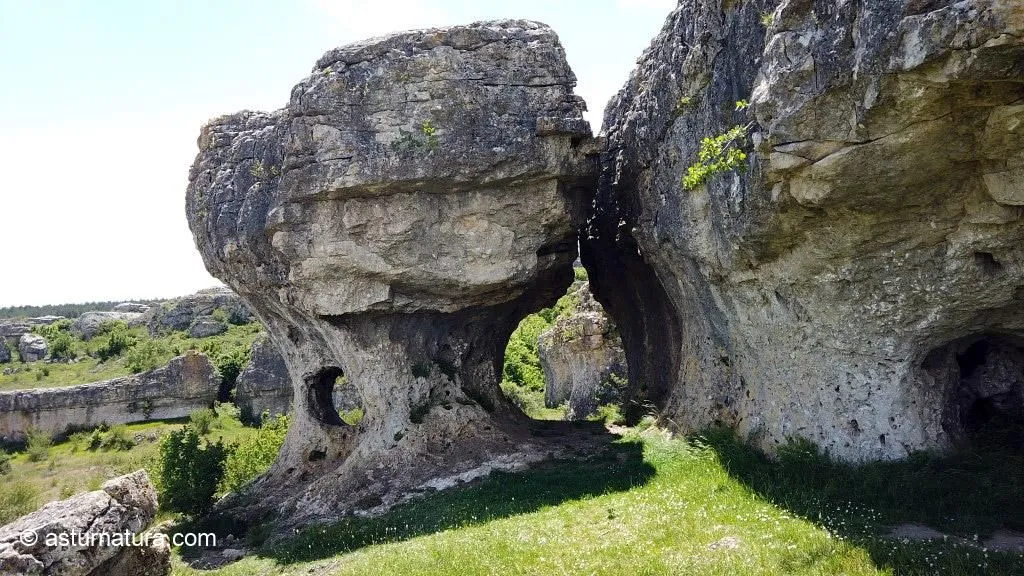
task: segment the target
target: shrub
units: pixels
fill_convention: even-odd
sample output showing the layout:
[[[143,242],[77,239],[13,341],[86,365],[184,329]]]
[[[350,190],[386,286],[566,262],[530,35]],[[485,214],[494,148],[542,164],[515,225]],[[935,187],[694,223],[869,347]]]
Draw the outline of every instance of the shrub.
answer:
[[[588,281],[588,274],[586,269],[582,266],[574,267],[574,281]]]
[[[39,504],[39,489],[31,483],[23,481],[5,483],[3,490],[0,490],[0,525],[4,525],[18,518],[35,510]]]
[[[52,444],[52,439],[50,435],[44,432],[31,428],[26,431],[26,451],[29,461],[36,462],[40,462],[46,460],[49,455],[49,449]]]
[[[96,348],[96,354],[101,361],[106,361],[111,358],[119,356],[137,343],[137,339],[135,335],[131,333],[127,325],[121,321],[105,322],[101,327],[101,332],[107,335],[107,341]]]
[[[10,463],[11,455],[4,450],[0,448],[0,476],[4,476],[10,473],[12,468]]]
[[[228,399],[230,392],[234,387],[240,373],[248,363],[250,353],[247,348],[239,347],[215,355],[214,363],[221,377],[221,399]]]
[[[220,440],[212,442],[200,438],[196,431],[189,426],[166,434],[159,445],[160,461],[159,485],[160,489],[160,503],[165,509],[188,514],[199,515],[209,511],[212,506],[215,493],[224,476],[226,462],[234,447],[226,445]]]
[[[217,416],[213,409],[207,408],[194,411],[189,415],[189,427],[199,435],[204,436],[209,433]]]
[[[53,336],[48,338],[48,343],[51,357],[56,360],[70,360],[75,358],[77,354],[75,348],[75,343],[73,338],[68,332],[58,332]]]
[[[283,415],[274,418],[264,417],[263,423],[255,434],[239,444],[227,459],[222,487],[224,491],[236,491],[267,470],[276,458],[284,441],[288,427],[288,417]]]
[[[100,447],[105,450],[129,450],[135,446],[134,440],[130,437],[126,426],[122,425],[112,426],[106,434],[102,436],[100,443]]]
[[[222,323],[228,323],[229,317],[228,313],[222,308],[216,308],[211,314],[211,318],[216,321]]]
[[[150,339],[145,340],[131,347],[128,351],[126,358],[126,365],[129,370],[134,373],[139,373],[155,369],[162,364],[161,360],[165,352],[164,348],[157,341]]]
[[[524,319],[510,337],[506,350],[503,372],[503,380],[512,384],[532,390],[544,390],[544,376],[540,364],[537,346],[538,335],[549,327],[550,323],[541,316],[534,314]]]

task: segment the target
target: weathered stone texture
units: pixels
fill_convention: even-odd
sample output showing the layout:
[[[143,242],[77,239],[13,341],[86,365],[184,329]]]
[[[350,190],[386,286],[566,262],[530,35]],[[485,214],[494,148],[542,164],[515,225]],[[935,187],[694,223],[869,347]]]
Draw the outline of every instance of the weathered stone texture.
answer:
[[[132,327],[142,325],[142,317],[140,313],[130,312],[104,311],[90,311],[82,314],[72,322],[70,330],[73,334],[83,339],[88,340],[99,334],[106,323],[120,321]]]
[[[46,357],[48,350],[47,342],[44,337],[34,334],[26,333],[21,335],[18,344],[19,357],[22,362],[35,362],[43,359]]]
[[[170,549],[163,540],[150,546],[118,546],[109,538],[116,534],[140,534],[153,519],[157,509],[157,493],[146,472],[142,470],[107,481],[99,490],[80,494],[65,500],[48,503],[38,510],[0,528],[0,574],[43,575],[57,574],[71,576],[158,576],[170,573]],[[34,534],[35,543],[28,541],[22,536],[26,533]],[[63,542],[47,540],[61,537],[69,540]],[[72,534],[76,536],[75,542],[69,541]]]
[[[167,302],[162,306],[154,306],[144,314],[143,321],[154,336],[173,331],[185,331],[209,335],[212,326],[206,324],[214,322],[211,315],[218,310],[222,310],[230,321],[237,323],[246,323],[251,321],[251,314],[238,296],[227,287],[216,287],[198,291],[196,293]]]
[[[843,459],[894,458],[922,448],[942,448],[964,438],[965,394],[1010,393],[1005,367],[1019,365],[1024,327],[1024,227],[1020,219],[1024,145],[1024,4],[1007,0],[830,2],[806,0],[731,2],[682,1],[604,116],[608,142],[591,226],[581,252],[598,296],[621,326],[633,382],[659,403],[678,426],[689,430],[724,421],[769,449],[793,436],[811,439]],[[694,191],[683,191],[680,182],[702,139],[751,122],[748,171],[723,173]],[[996,351],[973,360],[998,383],[962,382],[966,351],[979,341]],[[751,111],[733,110],[739,99],[750,99]],[[773,14],[766,30],[761,15]]]
[[[591,294],[588,286],[584,285],[572,293],[576,305],[572,314],[557,319],[553,326],[540,335],[538,343],[539,358],[545,376],[545,405],[552,408],[567,403],[566,420],[581,420],[592,414],[600,404],[621,402],[621,388],[627,373],[625,355],[617,328]]]
[[[287,520],[333,517],[352,510],[376,510],[389,505],[433,479],[517,468],[542,456],[523,431],[525,423],[497,388],[501,352],[515,324],[528,312],[552,303],[571,281],[577,233],[571,211],[594,169],[587,155],[590,135],[581,100],[571,93],[575,81],[554,33],[544,25],[526,21],[499,21],[397,34],[329,51],[293,90],[288,107],[272,113],[245,112],[216,119],[203,128],[186,198],[190,226],[208,269],[242,296],[267,327],[288,368],[294,386],[292,426],[277,463],[254,489]],[[341,375],[358,394],[366,418],[356,427],[342,423],[331,400],[335,381]]]
[[[217,400],[220,380],[213,365],[205,355],[192,352],[172,359],[167,366],[140,374],[82,385],[53,388],[41,388],[0,392],[0,439],[19,439],[29,427],[52,434],[61,434],[69,430],[89,428],[105,423],[109,425],[159,419],[185,418],[194,410],[211,406]]]

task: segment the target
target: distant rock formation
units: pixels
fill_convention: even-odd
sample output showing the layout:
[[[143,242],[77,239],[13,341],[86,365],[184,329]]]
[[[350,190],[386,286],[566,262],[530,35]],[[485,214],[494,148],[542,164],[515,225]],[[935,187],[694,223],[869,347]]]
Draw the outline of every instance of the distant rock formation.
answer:
[[[134,312],[96,311],[90,311],[82,314],[72,322],[70,329],[73,334],[85,340],[89,340],[101,333],[103,325],[109,322],[121,321],[132,327],[142,325],[142,314]]]
[[[144,313],[150,310],[151,306],[146,304],[131,302],[124,302],[114,306],[112,310],[116,312]]]
[[[963,439],[968,416],[1020,383],[1007,377],[1024,357],[1024,76],[1024,4],[1008,0],[815,2],[804,0],[726,2],[683,0],[605,113],[607,150],[581,253],[596,295],[619,325],[629,361],[631,385],[661,406],[671,422],[688,432],[721,421],[769,450],[795,436],[812,440],[836,456],[852,460],[902,457],[915,450],[946,447]],[[743,170],[727,170],[686,191],[681,182],[698,159],[703,140],[736,128],[749,135],[733,141],[748,154]],[[1000,381],[981,385],[968,379],[976,370]]]
[[[54,315],[47,315],[43,316],[27,318],[26,321],[29,325],[36,326],[49,325],[54,323],[58,321],[66,319],[64,316]]]
[[[212,315],[218,310],[222,310],[229,321],[238,324],[249,323],[252,319],[251,314],[240,298],[228,288],[218,287],[201,290],[193,294],[170,301],[161,306],[152,307],[143,317],[152,335],[158,335],[173,331],[193,332],[194,327],[200,325],[194,331],[197,334],[213,335],[218,333],[210,323],[215,322],[224,327],[221,332],[227,329],[222,322],[213,320]]]
[[[182,356],[171,359],[168,365],[145,373],[88,384],[55,388],[41,388],[0,392],[0,440],[20,440],[27,429],[32,428],[51,434],[63,434],[70,431],[95,427],[104,424],[112,425],[158,419],[168,419],[185,417],[195,410],[211,406],[217,400],[220,380],[213,365],[204,354],[190,352]]]
[[[43,359],[46,357],[48,350],[47,342],[44,337],[31,333],[21,334],[18,344],[19,357],[22,362],[35,362]]]
[[[265,323],[295,382],[292,423],[279,459],[245,499],[275,512],[282,523],[334,518],[355,510],[378,511],[414,493],[499,470],[517,469],[554,451],[539,448],[544,439],[527,434],[525,417],[505,399],[498,386],[501,352],[517,322],[529,312],[554,303],[572,280],[576,246],[574,203],[592,184],[591,134],[562,47],[549,27],[529,21],[499,21],[397,34],[329,51],[318,61],[312,74],[293,89],[288,107],[273,113],[244,112],[218,118],[203,128],[187,194],[187,215],[198,247],[210,272],[232,287]],[[357,392],[366,417],[355,427],[343,422],[333,404],[333,388],[342,376]]]
[[[619,403],[627,377],[625,354],[616,327],[593,298],[588,286],[584,285],[571,294],[577,303],[573,313],[556,320],[553,326],[540,335],[538,345],[539,357],[545,379],[545,405],[552,408],[567,402],[566,420],[581,420],[594,413],[599,404]]]
[[[48,503],[38,510],[0,528],[0,573],[13,575],[54,574],[93,576],[161,576],[171,573],[170,548],[166,539],[154,538],[144,545],[143,531],[152,521],[157,510],[157,493],[146,472],[139,471],[104,482],[100,490],[79,494],[68,499]],[[123,538],[126,533],[141,545],[119,545],[113,538]],[[26,538],[25,534],[33,535],[34,542]]]
[[[32,329],[32,325],[22,321],[9,321],[5,322],[0,322],[0,336],[9,344],[13,346],[17,346],[20,339],[23,334],[30,333]]]

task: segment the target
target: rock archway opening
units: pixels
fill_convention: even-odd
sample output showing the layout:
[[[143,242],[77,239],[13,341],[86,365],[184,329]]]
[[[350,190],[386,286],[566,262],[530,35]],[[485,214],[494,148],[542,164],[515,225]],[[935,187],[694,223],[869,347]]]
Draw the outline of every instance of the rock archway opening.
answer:
[[[1018,445],[1024,445],[1024,339],[1002,334],[982,334],[958,340],[934,350],[926,359],[924,367],[932,374],[945,393],[945,405],[943,409],[943,428],[955,444],[970,444],[995,438]]]
[[[627,363],[617,326],[591,294],[586,270],[577,263],[574,269],[575,280],[553,306],[539,310],[525,317],[511,334],[504,353],[501,388],[506,398],[534,420],[577,420],[594,419],[617,420],[621,418],[621,408],[628,395]]]

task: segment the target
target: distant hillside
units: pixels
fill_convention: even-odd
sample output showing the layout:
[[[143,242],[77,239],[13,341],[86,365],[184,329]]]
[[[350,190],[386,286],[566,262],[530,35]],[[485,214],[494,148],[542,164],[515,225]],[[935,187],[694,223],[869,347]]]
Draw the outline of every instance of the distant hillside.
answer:
[[[87,311],[108,311],[125,300],[119,300],[117,301],[93,302],[70,304],[44,305],[34,306],[26,305],[0,308],[0,319],[6,319],[32,317],[51,315],[64,316],[70,318],[74,318]],[[133,301],[152,305],[162,302],[164,300],[131,300]]]

